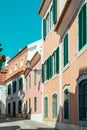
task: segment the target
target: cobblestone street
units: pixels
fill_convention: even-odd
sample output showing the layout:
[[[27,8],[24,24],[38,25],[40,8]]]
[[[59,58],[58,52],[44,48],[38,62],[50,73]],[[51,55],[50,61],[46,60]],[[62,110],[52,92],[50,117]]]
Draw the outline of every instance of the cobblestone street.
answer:
[[[40,123],[33,121],[24,119],[16,118],[0,118],[0,130],[54,130],[54,128],[42,123]]]

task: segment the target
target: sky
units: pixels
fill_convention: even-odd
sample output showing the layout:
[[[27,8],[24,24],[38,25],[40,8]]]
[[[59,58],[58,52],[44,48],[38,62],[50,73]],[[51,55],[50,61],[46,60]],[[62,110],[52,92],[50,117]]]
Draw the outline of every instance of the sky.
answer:
[[[3,50],[0,54],[3,54],[12,58],[16,53],[17,55],[18,50],[23,48],[24,47],[28,44],[38,40],[41,39],[41,19],[39,15],[38,16],[38,11],[42,0],[0,0],[0,42],[2,45]]]

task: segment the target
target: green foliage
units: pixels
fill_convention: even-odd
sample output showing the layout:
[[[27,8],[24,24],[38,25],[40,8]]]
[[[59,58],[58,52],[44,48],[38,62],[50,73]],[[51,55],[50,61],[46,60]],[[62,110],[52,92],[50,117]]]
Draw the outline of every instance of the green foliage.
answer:
[[[5,55],[1,55],[0,53],[1,58],[0,61],[0,69],[1,69],[3,64],[6,60],[6,56]],[[0,44],[0,51],[1,53],[3,49],[1,47],[1,42]]]

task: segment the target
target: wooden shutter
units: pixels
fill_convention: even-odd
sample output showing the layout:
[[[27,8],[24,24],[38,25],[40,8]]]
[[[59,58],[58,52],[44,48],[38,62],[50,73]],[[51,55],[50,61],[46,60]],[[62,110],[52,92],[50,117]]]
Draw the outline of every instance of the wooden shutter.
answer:
[[[59,48],[57,48],[56,53],[56,73],[59,73]]]
[[[64,65],[65,67],[68,62],[68,34],[67,34],[64,39]]]
[[[47,38],[46,37],[46,19],[43,19],[43,39]]]
[[[86,43],[86,5],[87,5],[86,3],[83,7],[83,12],[82,10],[83,14],[83,19],[82,17],[83,23],[83,47]]]
[[[50,79],[53,75],[53,70],[52,66],[53,68],[52,60],[52,56],[50,56],[49,59],[49,63],[50,75],[49,73],[50,77]]]
[[[79,28],[78,27],[79,33],[79,51],[82,47],[82,12],[80,12],[79,15],[78,22],[78,26]]]
[[[42,64],[42,83],[44,83],[44,64]]]
[[[53,0],[53,23],[55,24],[57,20],[57,0]]]

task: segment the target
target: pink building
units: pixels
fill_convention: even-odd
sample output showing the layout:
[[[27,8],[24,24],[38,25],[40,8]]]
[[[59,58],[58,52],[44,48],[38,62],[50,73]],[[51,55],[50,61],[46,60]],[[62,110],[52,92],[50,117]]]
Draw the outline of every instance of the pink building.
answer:
[[[26,114],[27,118],[31,118],[29,119],[33,120],[37,121],[36,120],[41,122],[42,120],[42,91],[41,76],[41,54],[40,56],[39,52],[36,52],[30,61],[27,61],[28,64],[29,62],[29,66],[30,67],[26,68],[25,72],[26,84],[25,96],[26,100]]]

